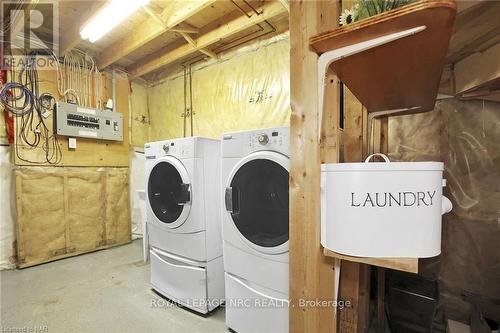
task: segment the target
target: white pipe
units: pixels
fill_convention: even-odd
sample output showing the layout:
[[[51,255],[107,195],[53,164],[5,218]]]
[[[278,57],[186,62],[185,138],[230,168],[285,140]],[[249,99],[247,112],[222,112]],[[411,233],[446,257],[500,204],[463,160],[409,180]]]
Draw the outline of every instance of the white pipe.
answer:
[[[116,109],[116,72],[113,68],[112,73],[112,109],[115,113]]]

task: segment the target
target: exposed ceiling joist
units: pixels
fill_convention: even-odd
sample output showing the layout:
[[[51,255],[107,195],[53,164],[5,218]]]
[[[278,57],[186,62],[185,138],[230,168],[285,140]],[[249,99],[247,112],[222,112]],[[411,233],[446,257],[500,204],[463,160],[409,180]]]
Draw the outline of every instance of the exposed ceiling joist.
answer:
[[[290,9],[289,0],[279,0],[281,4],[285,7],[288,12],[290,12]]]
[[[96,14],[106,3],[105,1],[98,1],[89,6],[85,9],[80,12],[78,17],[75,21],[69,22],[68,26],[60,26],[60,37],[59,54],[63,56],[77,46],[81,42],[80,31],[83,26],[93,18]],[[61,6],[65,5],[65,1],[61,1]]]
[[[446,63],[455,63],[476,52],[480,52],[494,45],[500,41],[500,22],[498,19],[500,12],[500,2],[496,1],[478,1],[467,7],[462,6],[463,10],[458,14],[455,20],[454,31],[450,41]]]
[[[165,28],[163,29],[167,29],[167,26],[165,21],[163,20],[162,15],[164,13],[160,14],[154,9],[147,5],[146,4],[143,8],[151,18],[152,18],[159,24]]]
[[[149,16],[155,20],[158,24],[162,25],[165,31],[168,30],[173,32],[184,33],[198,33],[199,31],[200,30],[186,23],[180,23],[174,28],[168,26],[166,22],[163,18],[163,14],[160,14],[149,6],[143,6],[144,10],[148,13]]]
[[[107,47],[101,54],[98,59],[98,67],[102,69],[133,52],[150,41],[158,37],[166,31],[173,28],[187,19],[213,3],[216,0],[195,0],[188,2],[180,1],[176,0],[169,3],[161,15],[155,13],[154,16],[159,16],[152,20],[147,20],[138,27],[135,32]],[[154,11],[148,7],[147,11]]]
[[[190,44],[183,45],[167,52],[161,50],[155,53],[146,59],[138,63],[127,68],[131,78],[136,78],[144,75],[161,67],[165,66],[174,62],[201,49],[205,49],[212,44],[245,30],[255,25],[287,12],[281,3],[277,2],[264,3],[261,15],[253,15],[250,17],[244,16],[240,16],[222,25],[217,28],[202,35],[193,41],[198,49],[193,48]]]
[[[185,22],[178,24],[175,28],[171,28],[170,31],[175,32],[177,32],[182,33],[180,32],[189,33],[199,33],[199,29],[190,25]]]
[[[193,38],[186,33],[182,32],[180,33],[183,37],[192,47],[201,52],[207,55],[212,58],[216,59],[217,57],[217,55],[213,52],[207,49],[201,48],[199,48]]]

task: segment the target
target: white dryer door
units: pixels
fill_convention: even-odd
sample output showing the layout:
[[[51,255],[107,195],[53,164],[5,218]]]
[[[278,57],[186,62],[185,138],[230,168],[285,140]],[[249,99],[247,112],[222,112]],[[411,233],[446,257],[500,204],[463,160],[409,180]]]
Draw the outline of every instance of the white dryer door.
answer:
[[[171,156],[166,156],[158,160],[152,168],[149,174],[147,195],[150,208],[160,223],[172,229],[180,226],[187,220],[191,206],[191,199],[190,182],[187,170],[179,160]]]
[[[251,154],[240,160],[233,169],[226,184],[225,195],[225,207],[235,227],[242,238],[249,246],[263,253],[278,254],[288,251],[289,227],[289,158],[276,152],[266,151],[259,151]]]

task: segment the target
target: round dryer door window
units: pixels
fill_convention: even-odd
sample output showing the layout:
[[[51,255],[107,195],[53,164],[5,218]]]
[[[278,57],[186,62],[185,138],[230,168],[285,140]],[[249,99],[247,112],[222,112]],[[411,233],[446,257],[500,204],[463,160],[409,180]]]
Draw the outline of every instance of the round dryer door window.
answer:
[[[148,181],[148,195],[151,208],[158,219],[162,222],[171,225],[179,219],[184,209],[184,205],[190,201],[190,197],[189,184],[185,184],[177,168],[169,162],[160,162],[153,167],[150,173]]]
[[[226,208],[230,213],[237,229],[250,242],[261,247],[268,248],[277,247],[287,242],[289,238],[289,173],[285,167],[274,161],[262,158],[249,160],[238,168],[231,179],[230,186],[226,190]]]

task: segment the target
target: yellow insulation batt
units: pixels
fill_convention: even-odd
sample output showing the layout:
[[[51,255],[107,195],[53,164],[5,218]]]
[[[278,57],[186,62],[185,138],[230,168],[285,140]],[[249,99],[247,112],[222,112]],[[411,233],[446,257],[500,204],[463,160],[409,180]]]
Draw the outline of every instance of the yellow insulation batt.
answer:
[[[128,182],[128,168],[74,168],[26,167],[15,169],[17,220],[17,245],[18,267],[25,267],[102,248],[129,242],[131,238]]]
[[[131,117],[130,121],[131,139],[130,145],[134,147],[143,147],[145,143],[149,141],[149,117],[148,104],[147,87],[143,84],[136,82],[131,82],[130,89],[130,103]]]
[[[289,59],[290,46],[287,33],[264,41],[260,41],[227,54],[218,60],[198,64],[192,67],[193,135],[219,138],[223,132],[288,125],[290,116]],[[153,85],[148,90],[149,110],[151,118],[150,135],[149,140],[153,141],[184,136],[184,77],[183,72],[179,73]],[[191,136],[190,119],[187,117],[186,136]],[[189,108],[189,87],[187,102]]]

